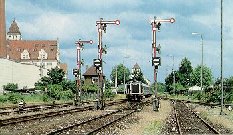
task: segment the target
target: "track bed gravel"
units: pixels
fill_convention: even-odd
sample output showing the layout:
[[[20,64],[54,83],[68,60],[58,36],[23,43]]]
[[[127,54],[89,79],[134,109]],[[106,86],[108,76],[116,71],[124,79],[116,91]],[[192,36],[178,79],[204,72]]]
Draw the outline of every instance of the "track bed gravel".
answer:
[[[22,135],[41,134],[45,134],[50,131],[54,129],[64,127],[67,125],[90,118],[90,117],[97,116],[105,112],[104,110],[94,110],[96,111],[91,111],[77,112],[70,114],[66,114],[53,117],[44,118],[36,120],[26,122],[22,123],[18,123],[14,125],[9,125],[1,127],[0,128],[0,134],[13,134]],[[107,109],[115,109],[115,108],[124,106],[124,104],[120,105],[115,105],[108,107],[105,108]],[[27,114],[22,114],[25,115],[29,115]]]
[[[157,135],[163,134],[162,132],[162,128],[163,128],[166,122],[166,119],[169,115],[172,109],[170,105],[169,101],[164,100],[160,100],[161,106],[160,110],[157,112],[153,111],[152,105],[146,106],[141,111],[134,114],[131,118],[131,119],[125,120],[130,122],[128,122],[122,123],[118,125],[119,129],[117,128],[114,130],[118,130],[118,132],[116,132],[116,134],[125,135],[154,135],[159,134]]]

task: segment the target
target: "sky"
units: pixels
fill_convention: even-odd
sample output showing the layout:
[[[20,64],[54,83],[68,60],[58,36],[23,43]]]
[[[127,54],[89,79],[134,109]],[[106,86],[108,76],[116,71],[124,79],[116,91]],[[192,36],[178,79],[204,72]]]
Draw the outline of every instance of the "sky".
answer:
[[[97,45],[98,41],[98,37],[96,21],[102,18],[105,20],[113,20],[120,19],[121,25],[108,25],[106,31],[103,35],[103,45],[107,45],[107,54],[103,56],[104,66],[104,73],[109,79],[113,67],[118,64],[123,63],[127,68],[131,69],[135,63],[139,64],[146,78],[153,81],[153,68],[151,62],[152,56],[151,52],[152,36],[150,21],[155,16],[161,19],[175,18],[176,22],[172,24],[170,23],[162,23],[160,32],[157,32],[157,44],[161,45],[161,65],[158,71],[158,81],[163,83],[166,76],[172,71],[173,65],[172,55],[174,58],[174,69],[178,70],[181,61],[185,56],[190,60],[194,68],[201,64],[201,37],[198,35],[192,35],[191,32],[197,32],[203,34],[204,56],[204,65],[208,66],[212,70],[214,78],[220,77],[221,52],[220,31],[220,0],[6,0],[6,18],[7,32],[11,23],[15,18],[17,22],[24,40],[54,40],[59,39],[60,49],[60,56],[61,62],[68,64],[69,73],[67,78],[74,79],[72,69],[76,67],[76,52],[75,41],[80,39],[85,40],[94,40],[94,45],[85,44],[84,49],[81,53],[81,56],[84,60],[83,73],[87,64],[91,66],[98,55]],[[223,0],[223,77],[228,77],[233,76],[233,64],[232,60],[233,54],[233,19],[231,18],[233,14],[233,0]]]

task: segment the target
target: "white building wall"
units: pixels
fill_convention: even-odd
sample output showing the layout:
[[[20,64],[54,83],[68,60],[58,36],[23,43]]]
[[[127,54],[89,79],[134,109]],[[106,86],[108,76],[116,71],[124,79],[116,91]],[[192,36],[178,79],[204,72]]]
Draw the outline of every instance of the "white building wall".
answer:
[[[43,61],[42,65],[43,63],[43,71],[42,76],[47,76],[48,70],[49,70],[56,67],[57,65],[58,67],[57,61]],[[39,68],[41,64],[41,63],[42,62],[34,62],[34,64],[38,66]]]
[[[38,66],[26,64],[17,63],[6,59],[0,59],[0,93],[4,92],[3,91],[3,85],[5,85],[8,83],[17,83],[19,87],[19,89],[22,89],[24,87],[30,88],[34,88],[34,84],[40,79],[40,71]]]
[[[42,73],[42,76],[47,76],[48,70],[49,70],[56,67],[57,65],[58,67],[58,62],[55,60],[43,60],[42,63],[41,62],[40,60],[36,61],[30,61],[20,62],[26,64],[31,64],[36,66],[40,69],[41,64],[44,65],[42,67],[42,69],[43,71],[39,73]]]

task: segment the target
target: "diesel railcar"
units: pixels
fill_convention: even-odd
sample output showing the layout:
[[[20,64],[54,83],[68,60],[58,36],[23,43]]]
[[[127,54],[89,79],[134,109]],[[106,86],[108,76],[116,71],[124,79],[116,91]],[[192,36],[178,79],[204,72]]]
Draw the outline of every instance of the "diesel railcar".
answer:
[[[152,93],[150,89],[150,86],[138,81],[136,82],[130,82],[126,83],[125,88],[125,89],[124,93],[126,94],[126,98],[131,101],[141,101],[143,98],[148,97],[152,95]]]

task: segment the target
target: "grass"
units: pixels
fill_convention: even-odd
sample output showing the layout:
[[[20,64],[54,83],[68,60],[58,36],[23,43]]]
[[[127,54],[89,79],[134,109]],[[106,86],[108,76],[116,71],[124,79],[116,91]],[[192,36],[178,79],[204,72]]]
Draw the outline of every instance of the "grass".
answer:
[[[126,97],[126,95],[124,94],[115,94],[117,95],[113,98],[117,100],[118,99],[125,99]]]
[[[49,104],[53,103],[54,100],[50,98],[48,98],[43,94],[27,94],[11,93],[6,93],[8,94],[0,95],[0,107],[13,106],[17,106],[19,102],[23,99],[26,103],[26,104],[30,105],[37,104],[43,104],[47,103]],[[72,100],[57,100],[54,102],[59,103],[63,103],[72,102]],[[47,98],[46,99],[46,100],[43,99]]]
[[[19,102],[23,99],[26,103],[27,105],[40,104],[45,104],[45,103],[49,104],[53,103],[54,100],[56,104],[57,103],[62,103],[73,102],[73,99],[65,99],[55,100],[49,97],[42,93],[30,94],[11,93],[10,93],[6,93],[8,94],[0,95],[0,107],[13,106],[17,106]],[[88,100],[92,100],[96,99],[96,95],[94,94],[84,94],[82,97],[82,99],[83,101]],[[123,94],[119,94],[121,95],[115,95],[117,96],[113,98],[115,99],[120,99],[125,98],[125,95]]]
[[[159,134],[160,134],[161,131],[160,130],[162,126],[162,123],[159,121],[155,121],[146,127],[145,128],[143,132],[143,135],[151,135],[154,134],[152,135]]]
[[[200,116],[203,118],[207,119],[213,123],[216,124],[221,125],[226,128],[227,128],[233,132],[233,126],[232,128],[233,122],[233,111],[228,111],[225,107],[223,110],[224,113],[226,113],[226,115],[220,115],[220,107],[211,108],[207,108],[202,106],[200,106],[194,110],[196,110],[196,111],[200,112]]]

